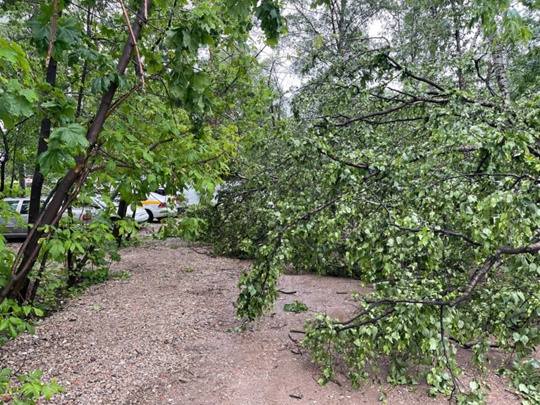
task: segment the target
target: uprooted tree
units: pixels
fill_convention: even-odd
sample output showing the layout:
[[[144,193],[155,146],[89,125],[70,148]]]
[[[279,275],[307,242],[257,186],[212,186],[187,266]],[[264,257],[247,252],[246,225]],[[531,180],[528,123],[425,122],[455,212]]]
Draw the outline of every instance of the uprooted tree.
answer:
[[[359,299],[359,312],[349,320],[333,320],[322,314],[307,322],[304,344],[323,367],[323,382],[333,378],[335,356],[345,359],[353,383],[360,384],[384,357],[390,360],[389,382],[406,384],[416,380],[409,367],[414,364],[435,391],[455,394],[462,400],[481,400],[483,395],[475,382],[465,389],[459,381],[460,370],[455,357],[457,347],[471,348],[474,364],[484,368],[487,353],[495,347],[512,355],[503,368],[512,369],[516,391],[531,401],[538,401],[538,360],[526,358],[540,342],[539,252],[540,248],[540,160],[537,47],[538,14],[529,2],[520,11],[498,2],[415,1],[365,4],[352,1],[317,1],[312,8],[300,1],[292,2],[293,14],[288,16],[291,41],[297,50],[296,68],[303,80],[291,103],[292,116],[273,135],[254,138],[237,161],[238,180],[220,193],[219,203],[209,215],[211,222],[209,236],[221,252],[256,257],[254,269],[243,276],[237,308],[239,314],[253,320],[274,304],[277,277],[287,269],[354,277],[371,284],[373,292]],[[371,22],[385,22],[380,34],[368,35]]]

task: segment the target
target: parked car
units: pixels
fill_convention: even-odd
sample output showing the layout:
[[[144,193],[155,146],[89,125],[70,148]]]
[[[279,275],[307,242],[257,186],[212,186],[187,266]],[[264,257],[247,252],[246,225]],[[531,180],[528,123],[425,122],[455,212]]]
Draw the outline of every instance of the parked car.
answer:
[[[99,213],[103,208],[101,205],[93,201],[92,197],[89,204],[82,203],[82,204],[77,201],[72,205],[70,209],[66,210],[63,215],[65,217],[69,216],[69,210],[73,216],[74,220],[80,221],[84,224],[91,222]]]
[[[4,227],[1,232],[6,239],[15,238],[23,238],[27,236],[28,232],[28,220],[29,214],[30,198],[26,197],[22,197],[20,198],[6,198],[2,200],[9,205],[9,210],[12,211],[10,217],[7,221],[3,218],[0,218],[0,225]],[[96,215],[98,208],[96,207],[78,207],[74,206],[72,210],[74,218],[85,223],[89,221]],[[68,216],[67,211],[63,216]],[[16,213],[20,214],[19,217],[14,214]]]
[[[72,207],[72,212],[74,218],[83,222],[84,223],[89,223],[104,210],[107,210],[107,205],[99,196],[92,196],[90,199],[90,203]],[[138,224],[146,221],[150,218],[146,211],[142,206],[138,206],[134,214],[132,209],[128,205],[126,213],[126,217],[132,217]],[[119,218],[116,215],[111,213],[110,218],[113,221]],[[113,204],[118,208],[119,202],[114,200]]]
[[[28,217],[30,201],[29,197],[22,197],[20,198],[6,198],[2,200],[8,204],[9,213],[3,212],[0,213],[0,231],[6,239],[21,238],[25,238],[28,233]],[[84,224],[91,222],[97,216],[107,208],[107,204],[98,197],[90,197],[90,204],[74,204],[71,209],[74,219],[80,221]],[[149,220],[149,216],[143,206],[138,206],[134,215],[130,207],[127,208],[126,216],[133,217],[136,222],[141,223]],[[116,216],[112,214],[109,219],[115,220]],[[67,211],[63,215],[65,216],[69,215]],[[119,205],[115,202],[115,206]]]
[[[168,201],[170,197],[161,195],[155,192],[148,193],[147,200],[140,201],[142,205],[148,214],[149,216],[148,221],[152,223],[154,219],[160,219],[176,215],[177,213],[176,205],[174,201]]]
[[[136,208],[135,213],[134,215],[133,211],[129,205],[128,205],[127,209],[126,214],[127,217],[131,217],[138,223],[140,223],[145,222],[149,220],[149,216],[147,212],[143,207],[143,206],[138,205]],[[113,201],[113,205],[114,204],[117,209],[119,205],[119,203],[120,202],[117,200]],[[114,215],[113,216],[112,214],[111,219],[112,219],[114,220],[118,218]],[[106,204],[102,201],[100,202],[106,206]]]
[[[27,236],[28,232],[28,215],[30,202],[29,198],[24,197],[22,198],[6,198],[2,200],[9,205],[9,220],[7,217],[6,213],[1,213],[4,218],[0,218],[0,224],[2,233],[5,238],[22,238]]]
[[[154,192],[164,197],[166,197],[168,205],[170,205],[170,208],[174,208],[176,211],[176,213],[180,213],[187,208],[187,201],[186,197],[182,194],[178,195],[168,195],[163,187]]]

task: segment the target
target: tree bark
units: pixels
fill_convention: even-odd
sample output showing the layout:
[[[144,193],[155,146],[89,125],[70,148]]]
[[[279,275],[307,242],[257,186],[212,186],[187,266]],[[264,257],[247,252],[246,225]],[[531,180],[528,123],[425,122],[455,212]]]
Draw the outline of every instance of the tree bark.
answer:
[[[496,44],[492,52],[492,62],[493,72],[502,97],[503,97],[506,102],[510,102],[510,94],[507,73],[507,51],[500,44]]]
[[[127,211],[127,204],[125,200],[121,199],[118,206],[117,213],[118,217],[120,220],[125,218]],[[120,229],[117,223],[115,222],[113,231],[113,235],[115,238],[118,246],[122,245],[121,244],[122,239],[122,235],[120,235]]]
[[[40,211],[42,189],[44,181],[44,177],[41,172],[40,165],[36,163],[31,188],[30,202],[28,223],[33,224],[35,223]],[[41,123],[40,135],[39,137],[37,155],[38,156],[47,151],[48,147],[47,139],[49,139],[51,131],[51,120],[48,118],[44,118]],[[57,68],[57,62],[52,57],[47,68],[46,78],[46,82],[54,88],[56,86]]]
[[[7,161],[9,160],[9,146],[7,141],[6,134],[0,129],[2,136],[3,143],[4,149],[2,156],[0,156],[1,160],[0,165],[1,167],[0,172],[1,170],[0,177],[0,192],[4,192],[5,188],[5,174]]]

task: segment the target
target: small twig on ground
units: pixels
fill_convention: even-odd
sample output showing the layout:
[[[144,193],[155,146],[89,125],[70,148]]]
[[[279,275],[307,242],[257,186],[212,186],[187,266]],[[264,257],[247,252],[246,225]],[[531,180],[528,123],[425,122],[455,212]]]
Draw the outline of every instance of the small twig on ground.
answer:
[[[292,342],[297,343],[298,343],[298,339],[294,339],[289,333],[288,335],[289,338]]]
[[[521,395],[520,395],[514,391],[510,389],[506,388],[503,390],[512,394],[521,399],[522,398]]]
[[[298,292],[296,291],[285,291],[280,289],[276,291],[280,292],[278,293],[287,294],[295,294]]]
[[[187,246],[188,248],[189,249],[196,253],[200,255],[203,255],[208,256],[214,258],[218,257],[219,256],[215,255],[209,251],[206,251],[198,250],[195,248],[191,246]]]

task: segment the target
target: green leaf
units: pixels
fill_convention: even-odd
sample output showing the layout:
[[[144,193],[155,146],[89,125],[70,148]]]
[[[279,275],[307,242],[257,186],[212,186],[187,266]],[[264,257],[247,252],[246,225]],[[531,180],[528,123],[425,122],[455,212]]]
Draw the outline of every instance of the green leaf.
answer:
[[[69,168],[74,167],[75,161],[73,157],[67,151],[59,149],[49,149],[38,157],[38,161],[44,173],[48,173],[52,171],[59,171],[65,168]]]
[[[78,150],[88,147],[89,143],[86,138],[86,129],[78,124],[74,123],[66,126],[55,129],[51,134],[50,138],[52,141],[56,139],[63,143],[69,148],[74,148]]]

